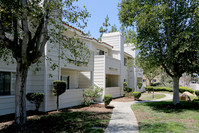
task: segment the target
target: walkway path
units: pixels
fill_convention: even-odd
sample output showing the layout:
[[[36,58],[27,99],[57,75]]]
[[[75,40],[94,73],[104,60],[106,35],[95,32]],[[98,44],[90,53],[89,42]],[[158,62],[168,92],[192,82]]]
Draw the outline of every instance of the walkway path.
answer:
[[[131,105],[137,103],[148,102],[152,102],[159,101],[168,100],[172,99],[172,95],[170,94],[164,94],[167,96],[164,98],[152,101],[146,101],[128,102],[111,102],[112,105],[114,105],[113,113],[111,119],[107,128],[105,132],[106,133],[138,133],[139,131],[137,120],[134,114],[134,113],[131,108]]]

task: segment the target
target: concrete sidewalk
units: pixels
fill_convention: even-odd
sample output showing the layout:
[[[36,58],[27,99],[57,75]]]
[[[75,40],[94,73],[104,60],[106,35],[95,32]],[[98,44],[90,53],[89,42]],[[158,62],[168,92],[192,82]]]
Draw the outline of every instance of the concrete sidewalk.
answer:
[[[137,120],[134,114],[134,113],[131,108],[131,105],[137,103],[148,102],[152,102],[159,101],[168,100],[172,99],[172,95],[168,94],[164,94],[167,96],[164,98],[152,101],[146,101],[128,102],[111,102],[111,105],[114,105],[113,113],[111,117],[111,119],[107,128],[105,132],[106,133],[138,133],[139,131]]]

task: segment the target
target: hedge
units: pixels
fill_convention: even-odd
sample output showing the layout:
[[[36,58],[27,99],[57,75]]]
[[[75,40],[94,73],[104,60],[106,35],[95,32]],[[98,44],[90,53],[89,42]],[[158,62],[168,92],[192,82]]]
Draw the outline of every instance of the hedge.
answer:
[[[146,91],[150,91],[149,92],[154,90],[155,91],[165,91],[172,92],[173,90],[171,88],[167,87],[156,87],[150,86],[146,86],[145,89]]]
[[[167,87],[155,87],[151,86],[147,86],[146,85],[145,90],[151,92],[149,91],[153,91],[154,88],[154,91],[165,91],[172,92],[173,90],[171,88]],[[194,90],[190,88],[186,87],[179,87],[179,92],[182,93],[186,91],[187,91],[193,94],[194,92]],[[199,93],[198,91],[198,95],[199,97]]]
[[[158,82],[159,83],[151,83],[151,86],[158,86],[162,84]]]
[[[195,93],[199,98],[199,90],[196,90]]]
[[[179,92],[182,93],[186,91],[187,91],[193,94],[194,92],[194,90],[190,88],[186,87],[179,87]]]

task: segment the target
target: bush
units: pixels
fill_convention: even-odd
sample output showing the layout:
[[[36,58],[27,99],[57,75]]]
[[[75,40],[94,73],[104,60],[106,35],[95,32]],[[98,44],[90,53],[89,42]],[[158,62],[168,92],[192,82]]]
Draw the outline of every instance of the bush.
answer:
[[[29,93],[25,95],[27,96],[26,97],[28,101],[34,104],[35,104],[35,111],[37,111],[37,113],[39,109],[42,102],[43,102],[44,98],[44,94],[42,93]]]
[[[133,92],[133,95],[135,100],[140,98],[141,96],[141,92]]]
[[[59,96],[60,95],[66,91],[66,82],[64,81],[55,80],[54,82],[53,80],[53,85],[54,89],[53,87],[53,93],[55,96]]]
[[[149,92],[153,91],[153,87],[151,86],[147,86],[146,85],[145,90]]]
[[[103,89],[99,87],[95,87],[95,88],[92,86],[87,89],[83,90],[83,95],[84,103],[83,104],[87,106],[88,106],[93,102],[91,101],[95,101],[97,97],[98,99],[102,94],[100,93],[104,90]]]
[[[128,88],[126,89],[128,93],[133,91],[133,88]]]
[[[105,106],[106,108],[108,104],[109,105],[113,98],[113,96],[111,95],[104,95],[104,99],[103,100],[105,104]]]
[[[151,86],[158,86],[162,84],[158,82],[159,83],[151,83]]]
[[[172,92],[173,90],[171,88],[167,87],[156,87],[150,86],[146,86],[145,89],[146,91],[150,92],[154,90],[155,91],[165,91]]]
[[[142,82],[138,82],[138,86],[140,90],[142,86]]]
[[[55,80],[54,82],[53,80],[53,88],[54,86],[53,90],[52,90],[54,95],[57,96],[57,112],[59,109],[59,96],[66,91],[66,82],[64,81]]]
[[[195,93],[199,98],[199,90],[196,90]]]
[[[173,90],[171,88],[167,87],[154,87],[154,91],[165,91],[172,92]]]
[[[128,92],[130,93],[125,93],[125,97],[132,97],[133,96],[133,92]]]
[[[195,104],[199,105],[199,99],[195,98],[197,99],[193,99],[192,102],[194,104]]]
[[[182,93],[186,91],[187,91],[193,94],[194,92],[194,90],[190,88],[186,87],[179,87],[179,92]]]
[[[128,90],[126,90],[127,88],[127,83],[125,82],[123,82],[123,90],[126,91]]]

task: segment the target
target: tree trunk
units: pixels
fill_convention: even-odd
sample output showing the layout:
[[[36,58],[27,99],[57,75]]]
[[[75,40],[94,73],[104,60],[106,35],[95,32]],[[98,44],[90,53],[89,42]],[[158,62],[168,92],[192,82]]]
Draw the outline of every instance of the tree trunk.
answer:
[[[15,123],[20,126],[24,125],[25,124],[27,120],[26,107],[26,83],[27,79],[28,67],[24,65],[21,65],[23,64],[18,62],[17,64],[16,73],[16,77],[15,92],[16,90],[15,95]]]
[[[173,77],[173,83],[174,81],[173,88],[173,104],[175,105],[179,104],[179,77]]]
[[[151,81],[153,80],[149,80],[149,86],[151,86]]]
[[[57,95],[57,113],[59,110],[59,95]]]

